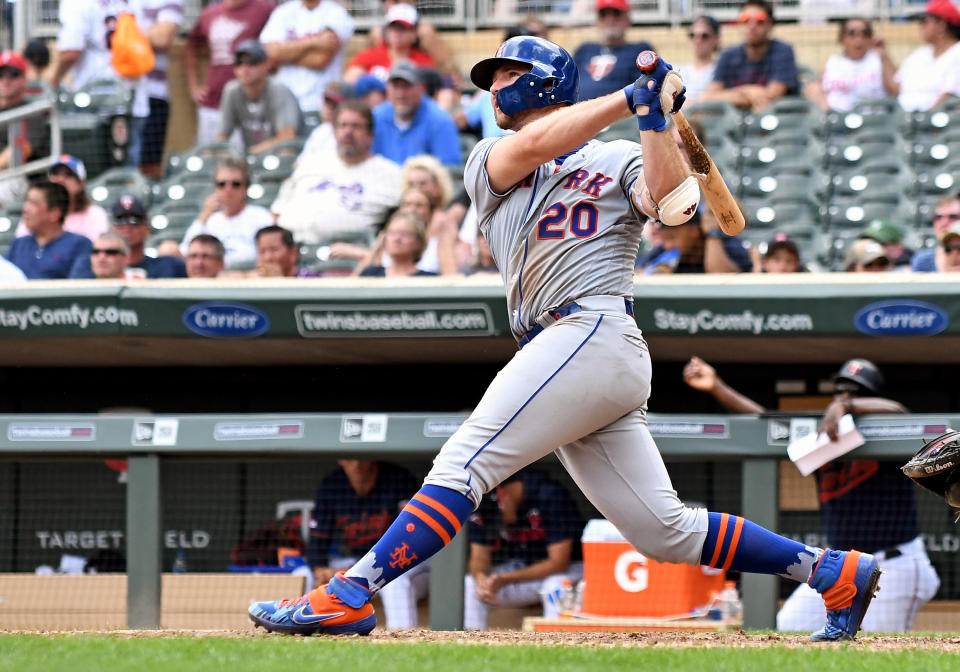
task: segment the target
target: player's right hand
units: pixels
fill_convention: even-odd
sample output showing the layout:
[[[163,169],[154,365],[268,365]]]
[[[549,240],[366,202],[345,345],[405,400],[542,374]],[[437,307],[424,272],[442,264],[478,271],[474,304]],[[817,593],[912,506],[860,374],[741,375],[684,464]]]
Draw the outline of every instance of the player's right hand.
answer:
[[[643,74],[632,86],[632,98],[633,110],[637,117],[639,130],[646,130],[663,131],[666,127],[666,121],[661,107],[660,94],[660,83],[656,78]]]

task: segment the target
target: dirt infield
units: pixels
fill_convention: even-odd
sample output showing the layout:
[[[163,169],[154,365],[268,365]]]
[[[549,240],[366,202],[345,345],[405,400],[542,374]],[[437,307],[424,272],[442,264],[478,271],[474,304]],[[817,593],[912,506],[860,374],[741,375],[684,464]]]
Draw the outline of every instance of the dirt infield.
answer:
[[[765,633],[729,632],[720,633],[710,632],[562,632],[482,631],[473,632],[414,629],[394,631],[377,630],[366,637],[351,636],[350,638],[376,643],[391,643],[444,642],[468,644],[618,647],[703,648],[715,647],[752,648],[779,646],[791,648],[832,646],[836,645],[811,642],[806,635],[785,635]],[[947,653],[960,653],[960,636],[931,634],[927,635],[861,635],[857,639],[840,645],[866,650],[889,651],[913,649],[937,650]],[[282,637],[252,627],[248,629],[224,630],[106,630],[89,633],[127,638],[168,637],[206,637],[237,638]]]

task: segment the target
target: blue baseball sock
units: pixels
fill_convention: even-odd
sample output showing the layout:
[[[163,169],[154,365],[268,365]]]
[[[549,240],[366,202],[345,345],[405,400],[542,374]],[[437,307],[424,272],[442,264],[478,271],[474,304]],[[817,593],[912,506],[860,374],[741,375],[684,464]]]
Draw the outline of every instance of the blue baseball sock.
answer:
[[[366,601],[380,588],[408,570],[426,560],[450,542],[473,511],[475,507],[469,498],[451,489],[433,485],[424,485],[411,499],[381,538],[365,556],[346,572],[345,576],[369,591],[369,595],[364,595]],[[331,582],[332,591],[347,604],[356,608],[363,604],[353,604],[359,600],[351,591],[342,590],[341,582]]]
[[[707,536],[701,555],[701,564],[732,571],[781,575],[785,577],[804,582],[808,580],[816,563],[823,551],[776,534],[741,517],[723,513],[708,512],[709,523]]]

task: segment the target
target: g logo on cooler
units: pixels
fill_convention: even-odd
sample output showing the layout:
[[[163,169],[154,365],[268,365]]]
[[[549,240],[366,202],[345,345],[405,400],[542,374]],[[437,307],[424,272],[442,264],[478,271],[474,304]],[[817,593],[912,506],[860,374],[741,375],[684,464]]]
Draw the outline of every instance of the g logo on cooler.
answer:
[[[634,550],[624,551],[617,559],[614,568],[614,577],[618,586],[626,592],[636,593],[644,590],[648,587],[649,571],[647,567],[647,560],[644,555]]]

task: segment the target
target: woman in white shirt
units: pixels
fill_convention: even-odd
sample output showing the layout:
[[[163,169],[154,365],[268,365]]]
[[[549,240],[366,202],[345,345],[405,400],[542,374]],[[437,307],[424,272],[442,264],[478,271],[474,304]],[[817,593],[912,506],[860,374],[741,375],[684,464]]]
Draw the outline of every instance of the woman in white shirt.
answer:
[[[831,55],[827,61],[820,81],[812,81],[804,88],[804,95],[825,110],[848,111],[861,101],[879,99],[896,94],[894,77],[896,68],[886,52],[882,38],[874,36],[872,26],[868,20],[860,18],[850,18],[841,22],[838,40],[842,49],[842,53]]]
[[[693,61],[676,67],[682,77],[687,90],[686,95],[688,101],[692,101],[699,97],[713,80],[719,48],[720,36],[720,23],[712,17],[704,15],[694,19],[690,27],[689,35],[693,52]]]

